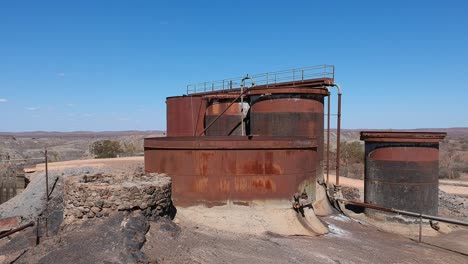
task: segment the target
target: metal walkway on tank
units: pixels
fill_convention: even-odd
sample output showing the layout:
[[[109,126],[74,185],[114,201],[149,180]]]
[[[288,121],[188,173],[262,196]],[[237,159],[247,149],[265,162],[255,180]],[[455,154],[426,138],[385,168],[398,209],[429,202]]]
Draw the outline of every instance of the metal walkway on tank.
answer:
[[[334,65],[329,65],[325,64],[323,65],[311,66],[280,71],[263,73],[254,75],[247,75],[256,86],[266,86],[266,88],[287,84],[293,86],[312,80],[324,78],[329,79],[333,82],[334,79],[335,69]],[[230,78],[220,80],[187,85],[187,95],[191,94],[218,91],[232,90],[241,86],[243,80],[246,76]]]

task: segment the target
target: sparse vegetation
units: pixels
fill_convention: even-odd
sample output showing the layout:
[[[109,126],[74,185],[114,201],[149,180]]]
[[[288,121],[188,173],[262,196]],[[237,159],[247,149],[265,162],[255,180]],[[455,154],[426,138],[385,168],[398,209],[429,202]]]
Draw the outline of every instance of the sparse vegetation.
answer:
[[[95,158],[114,158],[116,157],[123,152],[123,151],[119,142],[118,141],[108,140],[100,140],[93,143],[90,148],[90,152],[95,155]]]
[[[135,145],[134,143],[130,143],[124,142],[123,145],[123,152],[125,155],[126,156],[134,156],[138,153],[138,149]]]
[[[358,141],[352,141],[350,142],[342,141],[340,145],[340,167],[341,169],[340,174],[345,177],[360,179],[362,179],[364,175],[364,146],[362,142]],[[336,148],[330,148],[330,169],[334,170],[336,166]],[[326,159],[326,144],[324,150],[324,159]]]
[[[443,178],[454,179],[460,178],[464,173],[468,173],[468,165],[463,158],[463,156],[468,145],[468,138],[467,137],[458,140],[454,139],[447,139],[442,142],[440,148],[440,157],[439,174],[439,178]]]

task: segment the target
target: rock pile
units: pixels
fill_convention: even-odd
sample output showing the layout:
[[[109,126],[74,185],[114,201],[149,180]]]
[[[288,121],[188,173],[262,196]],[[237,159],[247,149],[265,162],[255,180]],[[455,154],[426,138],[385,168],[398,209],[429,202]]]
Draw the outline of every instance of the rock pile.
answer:
[[[161,216],[169,214],[172,206],[171,195],[171,180],[169,177],[152,173],[154,174],[120,175],[105,175],[101,174],[89,175],[71,176],[66,178],[64,186],[64,218],[67,223],[76,219],[84,219],[98,217],[108,217],[112,212],[119,211],[126,211],[141,210],[145,216],[149,217],[154,216]]]

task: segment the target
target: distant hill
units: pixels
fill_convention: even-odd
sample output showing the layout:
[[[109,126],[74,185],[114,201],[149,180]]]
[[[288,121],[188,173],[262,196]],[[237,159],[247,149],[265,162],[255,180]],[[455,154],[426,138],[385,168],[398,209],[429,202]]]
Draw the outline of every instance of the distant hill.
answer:
[[[97,132],[87,131],[65,132],[53,132],[36,131],[32,132],[0,132],[0,161],[9,158],[13,160],[27,159],[26,163],[42,162],[44,147],[48,148],[49,157],[51,161],[61,161],[91,158],[90,147],[92,143],[99,140],[108,139],[120,142],[123,149],[127,148],[134,150],[130,155],[143,155],[143,139],[146,137],[156,137],[165,136],[165,131],[111,131]]]
[[[130,130],[128,131],[101,131],[97,132],[91,131],[78,131],[68,132],[46,131],[42,131],[20,132],[0,132],[0,136],[11,136],[25,138],[30,138],[34,137],[37,138],[60,137],[114,137],[119,136],[142,135],[161,135],[165,134],[165,131],[156,130],[140,131],[135,130],[135,131]]]

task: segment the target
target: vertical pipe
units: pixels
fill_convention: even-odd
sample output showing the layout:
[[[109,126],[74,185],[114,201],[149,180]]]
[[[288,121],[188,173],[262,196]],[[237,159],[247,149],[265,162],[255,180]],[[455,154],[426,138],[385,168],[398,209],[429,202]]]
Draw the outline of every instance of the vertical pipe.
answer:
[[[241,118],[241,136],[244,136],[244,123],[243,119],[244,121],[243,110],[243,100],[244,86],[244,82],[242,82],[241,87],[241,95],[240,99],[241,105],[240,103],[241,110],[240,108],[241,116],[240,114]]]
[[[49,216],[45,217],[45,223],[46,233],[46,237],[49,237],[48,230],[48,217]]]
[[[0,181],[0,204],[4,202],[3,196],[4,196],[3,190],[4,188],[4,179],[6,178],[2,178],[1,180],[0,178],[1,183]]]
[[[330,157],[330,111],[331,107],[330,106],[331,94],[329,91],[327,106],[328,110],[327,108],[327,171],[326,182],[327,186],[329,182],[329,175]]]
[[[421,243],[422,237],[422,213],[420,214],[419,225],[419,243]]]
[[[40,236],[39,229],[40,223],[40,219],[38,216],[36,219],[36,246],[39,245],[40,241]]]
[[[47,202],[49,201],[49,197],[48,182],[48,161],[47,148],[45,148],[45,167],[46,183],[46,198]]]
[[[337,140],[336,167],[336,185],[339,186],[339,180],[340,160],[340,142],[341,122],[341,91],[338,95],[338,104],[337,123]]]

